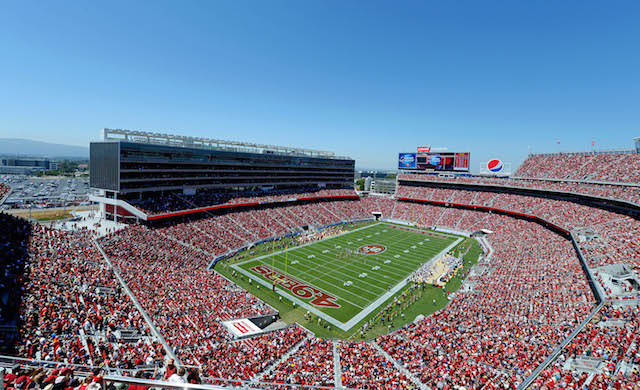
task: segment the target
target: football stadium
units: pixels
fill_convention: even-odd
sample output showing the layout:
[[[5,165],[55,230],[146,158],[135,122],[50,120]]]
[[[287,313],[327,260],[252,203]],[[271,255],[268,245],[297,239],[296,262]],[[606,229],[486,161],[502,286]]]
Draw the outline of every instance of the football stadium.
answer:
[[[398,151],[396,190],[393,195],[354,190],[355,160],[326,151],[117,129],[104,129],[101,140],[90,144],[90,186],[98,192],[90,197],[95,207],[71,222],[44,224],[1,213],[2,280],[1,337],[5,388],[100,388],[289,389],[561,389],[565,388],[634,389],[640,380],[640,137],[629,149],[530,154],[513,174],[501,160],[483,162],[482,173],[471,174],[472,155],[465,152],[440,152],[419,146],[415,152]],[[187,377],[187,384],[175,384],[175,376]],[[0,199],[11,189],[0,183]]]

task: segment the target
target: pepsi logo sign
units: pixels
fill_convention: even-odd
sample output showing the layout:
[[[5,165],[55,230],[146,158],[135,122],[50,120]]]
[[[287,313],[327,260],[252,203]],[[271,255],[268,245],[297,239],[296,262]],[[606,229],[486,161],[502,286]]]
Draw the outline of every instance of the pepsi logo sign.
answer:
[[[501,160],[497,159],[491,159],[487,164],[487,169],[492,172],[497,173],[503,170],[504,166],[503,162]]]
[[[359,252],[367,255],[372,254],[378,254],[382,253],[386,251],[386,247],[382,245],[376,244],[368,244],[370,245],[365,245],[358,248]]]

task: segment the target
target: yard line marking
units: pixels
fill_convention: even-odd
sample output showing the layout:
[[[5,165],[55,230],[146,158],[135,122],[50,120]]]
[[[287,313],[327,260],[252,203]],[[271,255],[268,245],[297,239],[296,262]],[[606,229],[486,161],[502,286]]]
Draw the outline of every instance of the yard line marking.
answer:
[[[311,241],[296,247],[291,248],[289,251],[292,251],[321,242],[328,242],[347,234],[375,227],[384,224],[381,222],[361,227],[353,230],[347,231],[320,241]],[[272,255],[277,255],[285,252],[285,250],[281,250],[275,253],[269,253],[260,256],[256,258],[252,258],[235,263],[239,265],[244,264],[251,261],[260,260],[264,258],[269,257]]]
[[[368,266],[362,262],[354,259],[350,259],[345,261],[345,259],[329,259],[324,262],[313,261],[318,267],[327,266],[331,266],[335,265],[336,261],[343,260],[346,264],[338,269],[342,269],[348,266],[352,266],[356,268],[362,269],[363,267],[367,270]],[[399,278],[402,278],[406,276],[406,273],[398,273],[393,271],[389,271],[390,273],[395,275]],[[412,272],[415,271],[416,267],[408,266],[403,266],[403,268],[408,268],[408,272]],[[373,255],[369,255],[367,258],[371,263],[375,262]],[[310,266],[311,270],[307,272],[310,272],[314,269]],[[359,271],[353,271],[357,273]],[[343,275],[345,274],[341,272]]]
[[[312,305],[287,292],[281,288],[279,290],[280,295],[294,302],[301,307],[304,308],[330,323],[343,330],[351,329],[352,325],[345,329],[346,325],[342,322],[336,319],[330,315],[324,312]],[[253,277],[252,273],[240,267],[238,262],[230,267],[234,268],[234,269],[248,277]],[[268,288],[271,288],[271,284],[266,282],[263,278],[259,278],[255,281],[261,284]],[[367,308],[362,310],[367,310]],[[353,306],[360,307],[355,305]]]
[[[346,277],[351,277],[353,276],[339,271],[346,267],[354,264],[345,262],[343,266],[333,269],[331,268],[334,264],[334,261],[330,261],[329,264],[323,263],[317,263],[317,268],[309,267],[311,269],[309,271],[305,271],[296,275],[303,280],[308,280],[306,279],[302,279],[302,275],[306,275],[311,276],[310,282],[319,279],[323,277],[331,277],[337,280],[341,280],[330,273],[337,272]],[[308,273],[316,270],[322,267],[329,267],[330,271],[325,273],[324,271],[318,276],[314,277]],[[366,292],[367,293],[373,294],[372,292],[365,289],[354,286],[354,287]],[[385,291],[383,287],[372,285],[369,286]],[[335,286],[334,284],[324,280],[322,281]]]
[[[381,305],[386,299],[379,301],[390,293],[389,297],[406,285],[409,276],[427,260],[431,261],[446,247],[454,247],[462,239],[438,232],[438,239],[414,252],[405,254],[401,257],[397,248],[409,248],[416,249],[430,239],[425,237],[423,231],[412,229],[398,229],[388,230],[385,223],[375,223],[319,241],[313,241],[288,250],[290,275],[302,282],[326,292],[339,292],[340,296],[332,294],[345,303],[362,310],[346,322],[334,318],[348,319],[349,306],[345,306],[346,310],[328,314],[293,296],[282,294],[303,307],[343,330],[348,330]],[[375,255],[352,256],[335,260],[335,247],[339,245],[341,249],[345,248],[355,250],[364,242],[371,241],[372,245],[380,235],[380,226],[385,226],[384,245],[388,248],[386,253]],[[248,270],[240,271],[240,265],[262,260],[267,268],[272,263],[284,264],[285,250],[272,254],[268,253],[252,259],[247,259],[232,265],[234,269],[255,280],[257,275]],[[266,279],[258,278],[259,282],[271,289],[271,284]],[[322,288],[310,282],[322,279]],[[360,305],[353,303],[365,301],[372,303]],[[390,279],[383,279],[381,274],[389,275]],[[389,285],[393,286],[392,291],[386,291]],[[358,278],[358,274],[367,274],[362,278]],[[365,298],[376,295],[375,300]],[[386,292],[379,296],[377,290]],[[304,280],[300,276],[310,278]]]
[[[291,276],[296,279],[300,280],[312,287],[316,288],[327,293],[332,293],[314,284],[306,280],[303,280],[295,276]],[[272,284],[268,282],[270,281],[266,281],[261,277],[257,278],[258,274],[253,274],[253,280],[259,279],[257,280],[264,283],[268,288],[272,288]],[[346,302],[358,308],[363,309],[364,307],[359,305],[344,298],[345,297],[338,296],[336,298]],[[333,286],[340,289],[348,293],[348,291],[341,288],[337,286]],[[276,267],[274,269],[284,273],[283,271]],[[265,267],[270,267],[270,265],[262,263]],[[252,271],[244,270],[250,273]],[[281,285],[279,289],[282,289]]]
[[[368,315],[381,305],[388,299],[394,295],[404,287],[408,282],[409,278],[408,277],[402,281],[391,288],[388,292],[381,296],[375,301],[368,306],[364,310],[357,314],[344,324],[340,329],[347,331],[357,324]],[[459,243],[463,240],[463,238],[459,238],[451,244],[442,250],[437,256],[447,253]]]
[[[295,275],[302,280],[307,280],[311,282],[325,277],[329,277],[339,281],[343,281],[338,277],[332,274],[333,272],[337,272],[347,278],[353,277],[358,271],[348,274],[339,271],[354,264],[355,263],[344,262],[346,263],[336,269],[332,268],[335,264],[336,260],[332,259],[322,263],[323,262],[310,261],[316,266],[314,267],[300,263],[300,265],[309,269],[306,271],[301,269],[297,266],[292,268],[301,271]],[[318,276],[311,275],[310,272],[316,272],[322,268],[330,268],[329,272],[320,272]],[[356,286],[354,286],[365,293],[375,295],[372,291]],[[370,283],[370,287],[379,289],[383,291],[385,288]],[[284,265],[284,262],[279,257],[274,260],[279,264]],[[335,284],[325,280],[321,280],[333,286],[337,286]],[[303,274],[312,277],[309,279],[303,278]],[[368,298],[362,297],[358,297],[367,301]],[[397,275],[400,277],[403,275]]]
[[[309,273],[310,271],[303,272],[299,273],[296,273],[294,277],[308,283],[312,283],[314,281],[319,279],[319,277],[326,277],[329,276],[335,279],[339,282],[341,282],[341,280],[333,276],[323,273],[318,277],[314,278],[306,279],[301,276]],[[325,279],[323,279],[322,282],[328,284],[345,292],[350,295],[354,296],[365,301],[365,304],[371,301],[370,299],[358,295],[354,292],[349,291],[341,288],[336,284],[332,283]],[[373,294],[375,298],[375,294],[370,291],[360,287],[354,286],[356,288],[362,291],[366,294]],[[326,288],[321,288],[319,287],[321,290],[329,292]],[[285,263],[280,261],[279,264],[283,264]],[[310,269],[315,270],[315,267]],[[344,276],[352,277],[348,275]]]

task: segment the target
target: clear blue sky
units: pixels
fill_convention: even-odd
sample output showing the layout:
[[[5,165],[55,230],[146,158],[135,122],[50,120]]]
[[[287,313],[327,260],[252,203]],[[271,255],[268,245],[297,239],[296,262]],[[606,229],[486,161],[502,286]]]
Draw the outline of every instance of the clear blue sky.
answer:
[[[346,1],[110,1],[106,2],[22,1],[3,2],[0,13],[0,137],[18,137],[80,145],[96,139],[102,127],[165,131],[172,133],[326,149],[356,158],[359,167],[394,168],[399,151],[414,151],[416,146],[448,147],[450,151],[470,151],[473,168],[495,156],[516,166],[526,157],[529,144],[534,151],[585,150],[594,138],[599,148],[632,147],[632,138],[640,135],[640,1],[632,1]]]

